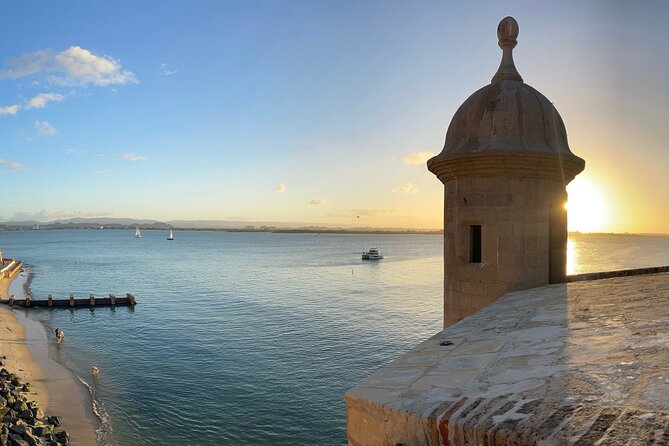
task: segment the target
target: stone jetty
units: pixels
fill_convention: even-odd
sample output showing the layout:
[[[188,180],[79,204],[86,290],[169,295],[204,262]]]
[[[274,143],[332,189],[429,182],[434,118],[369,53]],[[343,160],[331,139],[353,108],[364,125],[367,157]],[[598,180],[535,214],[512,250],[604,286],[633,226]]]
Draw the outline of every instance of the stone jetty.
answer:
[[[110,292],[109,297],[97,297],[91,294],[86,298],[76,298],[74,294],[70,294],[69,298],[63,299],[54,299],[50,293],[46,299],[34,299],[30,294],[24,299],[15,299],[13,295],[8,299],[4,300],[0,300],[0,303],[12,306],[16,306],[28,308],[31,307],[73,307],[118,306],[133,306],[137,304],[135,296],[128,292],[125,297],[117,297]]]

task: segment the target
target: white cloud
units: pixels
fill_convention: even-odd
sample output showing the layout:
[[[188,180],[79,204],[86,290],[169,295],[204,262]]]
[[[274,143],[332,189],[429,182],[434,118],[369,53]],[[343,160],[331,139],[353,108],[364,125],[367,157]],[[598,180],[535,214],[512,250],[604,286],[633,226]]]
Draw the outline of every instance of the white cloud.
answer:
[[[25,168],[23,164],[15,162],[11,162],[0,158],[0,166],[10,170],[21,170]]]
[[[313,199],[307,202],[307,204],[313,205],[317,205],[317,206],[326,204],[328,200],[324,199]]]
[[[63,95],[54,93],[41,93],[29,100],[25,108],[29,109],[32,108],[43,108],[50,102],[58,102],[63,100],[66,98]]]
[[[402,186],[398,187],[392,189],[393,192],[400,193],[409,193],[413,194],[418,192],[418,189],[411,184],[413,183],[408,182]]]
[[[280,183],[274,190],[276,192],[281,193],[285,191],[286,189],[286,185],[284,183]]]
[[[85,155],[87,152],[83,145],[78,145],[80,146],[77,146],[66,149],[66,153],[73,156],[78,155]]]
[[[420,164],[424,164],[427,160],[435,155],[433,152],[427,151],[423,151],[419,152],[409,153],[404,159],[404,163],[415,165]]]
[[[31,76],[43,76],[47,83],[59,85],[78,85],[82,86],[93,85],[102,86],[132,83],[136,83],[137,79],[133,73],[127,70],[123,70],[119,61],[109,56],[99,56],[86,49],[76,46],[72,46],[66,50],[56,53],[51,50],[43,50],[31,53],[26,53],[9,61],[8,67],[0,71],[0,79],[13,79]]]
[[[356,216],[373,217],[414,217],[416,214],[413,212],[409,212],[404,210],[393,208],[362,208],[360,209],[352,209],[351,213]]]
[[[148,159],[148,157],[134,153],[128,152],[119,155],[120,158],[125,160],[132,161],[144,161]]]
[[[27,109],[36,108],[43,108],[50,102],[56,101],[61,101],[66,98],[63,95],[54,93],[40,93],[34,97],[29,100],[24,107],[21,107],[17,104],[10,105],[8,106],[0,107],[0,115],[16,115],[19,109],[23,108]]]
[[[161,63],[160,67],[159,74],[163,76],[171,76],[177,74],[177,70],[170,69],[167,63]]]
[[[37,136],[55,136],[59,134],[59,131],[54,127],[47,121],[35,121],[34,126]]]
[[[8,105],[10,106],[0,107],[0,115],[7,115],[5,114],[15,115],[20,107],[17,105]]]

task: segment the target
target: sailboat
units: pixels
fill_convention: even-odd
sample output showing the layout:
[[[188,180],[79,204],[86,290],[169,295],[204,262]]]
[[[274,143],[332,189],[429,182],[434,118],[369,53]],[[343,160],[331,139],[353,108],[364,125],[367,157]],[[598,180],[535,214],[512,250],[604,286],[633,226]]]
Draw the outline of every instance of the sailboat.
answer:
[[[141,238],[141,232],[139,228],[140,227],[136,227],[134,237],[137,238]]]
[[[169,234],[167,238],[167,240],[174,240],[173,232],[172,229],[170,229]]]

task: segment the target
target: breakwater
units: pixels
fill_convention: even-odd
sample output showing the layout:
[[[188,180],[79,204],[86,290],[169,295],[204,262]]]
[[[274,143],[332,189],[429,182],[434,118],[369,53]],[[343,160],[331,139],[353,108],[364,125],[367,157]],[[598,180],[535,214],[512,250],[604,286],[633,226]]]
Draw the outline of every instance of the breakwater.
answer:
[[[109,297],[96,297],[90,293],[88,298],[75,298],[74,294],[70,294],[69,299],[54,299],[50,293],[47,299],[33,299],[29,293],[25,299],[15,299],[13,295],[8,299],[4,300],[0,300],[0,303],[11,306],[30,307],[79,307],[84,306],[88,307],[103,306],[133,306],[137,304],[135,296],[127,292],[126,297],[118,298],[110,292]]]
[[[4,368],[0,368],[0,413],[3,423],[0,427],[0,444],[32,445],[45,444],[54,444],[69,445],[69,434],[60,428],[61,422],[58,416],[47,416],[36,402],[30,400],[27,395],[31,394],[30,383],[22,383],[17,376]],[[0,365],[5,358],[3,355]]]

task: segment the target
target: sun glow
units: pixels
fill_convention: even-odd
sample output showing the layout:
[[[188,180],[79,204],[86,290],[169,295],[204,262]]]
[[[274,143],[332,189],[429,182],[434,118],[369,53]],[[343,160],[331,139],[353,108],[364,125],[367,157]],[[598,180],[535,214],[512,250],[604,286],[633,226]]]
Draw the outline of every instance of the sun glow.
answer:
[[[596,232],[603,231],[607,222],[608,216],[607,208],[604,196],[596,185],[586,179],[577,178],[569,184],[567,188],[568,196],[568,202],[566,205],[568,212],[568,227],[570,231],[591,232]]]

